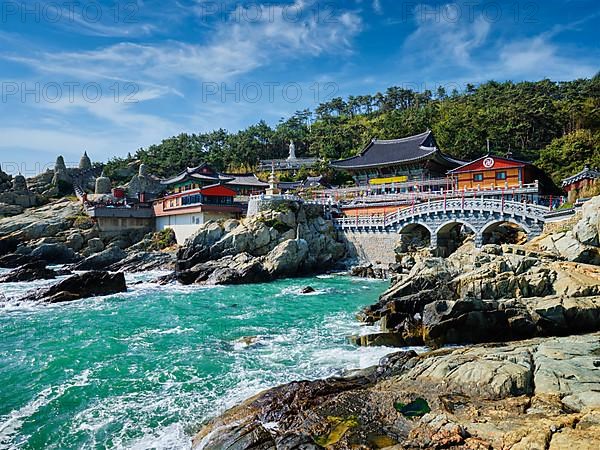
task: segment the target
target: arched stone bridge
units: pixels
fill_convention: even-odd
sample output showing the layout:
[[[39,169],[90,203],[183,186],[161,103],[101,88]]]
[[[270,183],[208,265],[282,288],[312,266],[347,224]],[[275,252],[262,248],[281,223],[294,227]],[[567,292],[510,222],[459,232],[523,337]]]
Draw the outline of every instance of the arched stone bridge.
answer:
[[[396,234],[409,233],[419,228],[426,229],[429,233],[431,246],[435,248],[445,239],[451,239],[452,232],[464,226],[474,234],[476,246],[481,246],[484,241],[484,236],[492,231],[499,225],[507,222],[518,225],[527,233],[529,239],[541,234],[549,208],[540,205],[486,198],[457,198],[420,203],[410,207],[398,210],[387,215],[356,217],[350,217],[334,220],[334,224],[338,229],[360,234],[366,232]]]

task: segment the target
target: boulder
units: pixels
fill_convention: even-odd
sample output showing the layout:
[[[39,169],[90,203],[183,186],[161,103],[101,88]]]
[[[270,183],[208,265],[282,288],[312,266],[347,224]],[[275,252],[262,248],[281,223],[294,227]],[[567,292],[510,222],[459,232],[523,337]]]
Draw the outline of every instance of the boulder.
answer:
[[[11,237],[3,237],[5,238],[0,238],[0,256],[2,256],[15,252],[19,244],[19,240],[15,238]]]
[[[87,252],[91,254],[102,252],[105,248],[104,244],[102,240],[98,238],[91,238],[87,243]]]
[[[174,253],[154,252],[135,252],[127,254],[127,257],[107,267],[109,271],[120,271],[133,273],[138,272],[143,272],[151,270],[175,270],[176,255]]]
[[[71,263],[77,260],[79,258],[72,249],[61,243],[47,243],[38,246],[32,250],[31,255],[34,258],[46,261],[52,263]]]
[[[87,257],[72,267],[72,270],[98,270],[105,269],[110,266],[119,262],[127,257],[127,253],[115,245],[111,245],[105,250]]]
[[[313,287],[309,286],[305,286],[299,290],[299,293],[304,295],[316,292],[316,291]]]
[[[263,211],[256,216],[240,221],[227,221],[222,224],[215,222],[208,222],[180,248],[177,255],[176,269],[178,280],[183,283],[233,284],[266,281],[276,278],[323,271],[332,267],[345,256],[346,248],[344,244],[337,241],[337,234],[331,223],[323,219],[321,208],[292,202],[288,205],[278,205],[276,209]]]
[[[57,275],[55,271],[46,267],[46,262],[38,261],[26,264],[7,274],[0,277],[0,283],[13,282],[22,282],[46,279],[55,279]]]
[[[83,247],[85,243],[85,239],[84,238],[80,233],[76,232],[69,235],[66,240],[66,245],[74,251],[76,252],[80,251]]]
[[[23,297],[22,300],[39,301],[50,303],[58,303],[76,300],[91,297],[105,296],[127,291],[124,274],[122,273],[113,273],[98,271],[91,271],[84,273],[71,276],[48,288],[42,289],[32,294]]]
[[[267,256],[264,265],[266,271],[273,275],[293,275],[298,271],[309,251],[308,244],[303,238],[296,240],[288,240],[283,242],[273,249]]]
[[[597,196],[586,202],[582,208],[582,218],[574,227],[573,232],[576,239],[584,245],[600,246],[600,196]]]
[[[29,256],[25,256],[20,254],[13,253],[6,255],[0,257],[0,268],[16,268],[35,261],[35,259]]]

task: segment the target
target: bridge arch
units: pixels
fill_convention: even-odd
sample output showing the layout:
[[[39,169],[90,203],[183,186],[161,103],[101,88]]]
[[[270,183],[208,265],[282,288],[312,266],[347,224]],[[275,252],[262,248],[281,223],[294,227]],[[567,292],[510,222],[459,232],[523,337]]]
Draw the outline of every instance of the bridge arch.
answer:
[[[467,229],[472,235],[477,236],[477,230],[474,225],[463,219],[450,219],[438,226],[435,232],[437,246],[439,251],[442,256],[448,256],[458,249],[461,246],[465,239],[464,229]]]
[[[507,232],[507,230],[502,231],[501,227],[508,224],[516,233],[519,229],[527,235],[527,240],[533,235],[531,228],[526,224],[512,218],[502,218],[487,222],[481,229],[480,234],[482,244],[496,243],[493,238],[493,234],[496,230],[501,234],[506,234],[505,243],[511,243],[509,238],[511,237]]]
[[[435,235],[432,229],[428,224],[417,221],[405,223],[400,226],[398,233],[400,236],[400,246],[401,252],[405,252],[415,248],[433,246],[435,241]]]

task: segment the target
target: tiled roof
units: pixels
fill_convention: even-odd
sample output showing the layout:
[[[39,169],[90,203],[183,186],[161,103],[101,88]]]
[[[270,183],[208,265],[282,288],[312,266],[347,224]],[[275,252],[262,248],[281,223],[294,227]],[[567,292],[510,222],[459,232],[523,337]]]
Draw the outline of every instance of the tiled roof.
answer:
[[[600,179],[600,171],[592,169],[586,166],[582,171],[572,176],[567,178],[562,181],[562,188],[569,185],[580,181],[586,179]]]
[[[400,139],[388,140],[380,140],[374,139],[359,155],[349,158],[332,162],[331,166],[335,168],[344,169],[356,169],[390,165],[394,164],[412,162],[436,157],[451,166],[455,166],[463,163],[448,157],[440,152],[432,132],[428,130],[425,133]]]

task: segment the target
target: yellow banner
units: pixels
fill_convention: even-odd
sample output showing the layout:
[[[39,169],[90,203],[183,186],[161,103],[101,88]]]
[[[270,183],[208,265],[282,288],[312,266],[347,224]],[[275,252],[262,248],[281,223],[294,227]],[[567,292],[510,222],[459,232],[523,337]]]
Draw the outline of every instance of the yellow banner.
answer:
[[[407,182],[408,180],[408,176],[396,176],[398,177],[382,178],[378,178],[372,179],[368,182],[372,185],[380,185],[385,184],[398,183]]]

